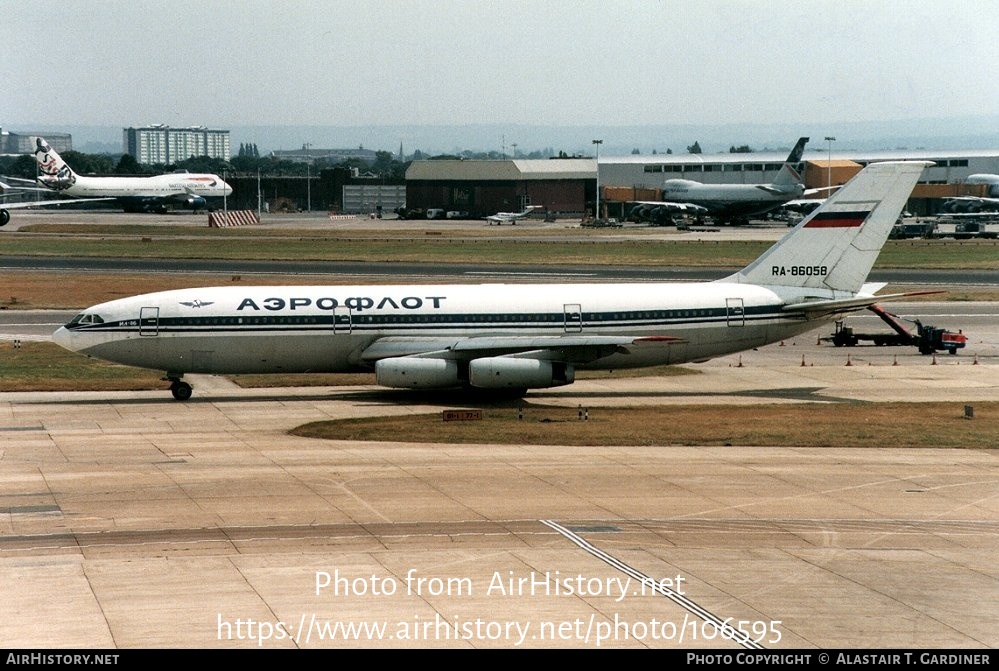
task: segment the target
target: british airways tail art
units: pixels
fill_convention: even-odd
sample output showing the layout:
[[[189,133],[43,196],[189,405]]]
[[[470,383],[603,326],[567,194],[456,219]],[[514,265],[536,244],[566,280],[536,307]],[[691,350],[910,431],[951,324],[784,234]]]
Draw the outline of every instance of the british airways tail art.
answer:
[[[416,389],[460,387],[522,391],[571,384],[577,370],[635,368],[700,361],[769,344],[810,330],[837,317],[904,294],[873,296],[880,287],[866,284],[866,278],[927,162],[895,162],[870,165],[754,262],[732,276],[708,283],[661,283],[219,287],[167,291],[111,301],[86,309],[54,334],[54,341],[68,349],[112,362],[164,371],[176,399],[189,399],[193,390],[182,378],[187,373],[219,374],[374,371],[378,385]]]
[[[100,177],[78,175],[42,137],[32,137],[35,158],[39,171],[38,183],[53,191],[79,198],[118,200],[126,211],[165,211],[170,205],[195,210],[207,207],[210,199],[219,200],[232,194],[232,187],[217,175],[180,172],[153,176],[121,177],[104,176]]]

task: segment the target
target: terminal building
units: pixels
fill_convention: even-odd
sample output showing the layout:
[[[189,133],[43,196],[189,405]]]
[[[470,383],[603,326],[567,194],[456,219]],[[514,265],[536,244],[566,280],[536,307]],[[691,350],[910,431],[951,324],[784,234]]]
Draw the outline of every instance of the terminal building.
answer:
[[[596,191],[599,182],[601,208],[608,217],[624,218],[634,201],[660,200],[662,185],[666,179],[680,178],[705,183],[772,183],[787,157],[788,150],[774,152],[600,156],[599,160],[587,158],[540,160],[432,160],[412,162],[406,174],[406,195],[408,208],[466,211],[471,216],[485,216],[500,211],[521,211],[528,205],[540,206],[551,212],[574,215],[594,211]],[[965,183],[970,174],[999,174],[999,150],[954,150],[847,152],[806,151],[797,167],[807,190],[842,185],[867,164],[880,161],[923,160],[933,161],[913,193],[909,209],[916,214],[928,215],[940,213],[944,198],[964,195],[983,196],[985,187]]]
[[[231,156],[230,131],[226,130],[210,129],[204,126],[196,127],[176,128],[160,124],[143,127],[131,127],[123,129],[123,144],[125,153],[130,154],[139,164],[171,164],[194,157],[207,156],[228,161]]]

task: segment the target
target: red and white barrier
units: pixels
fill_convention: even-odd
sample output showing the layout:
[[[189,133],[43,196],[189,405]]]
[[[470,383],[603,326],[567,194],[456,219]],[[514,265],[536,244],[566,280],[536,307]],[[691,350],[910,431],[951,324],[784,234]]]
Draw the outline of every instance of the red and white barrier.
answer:
[[[230,210],[228,211],[218,211],[209,213],[209,227],[226,227],[259,224],[259,218],[256,212],[252,210]]]

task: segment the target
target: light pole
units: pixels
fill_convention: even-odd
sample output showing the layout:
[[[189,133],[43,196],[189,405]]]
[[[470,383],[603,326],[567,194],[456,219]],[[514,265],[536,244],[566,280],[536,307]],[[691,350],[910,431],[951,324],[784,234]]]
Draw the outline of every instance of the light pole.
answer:
[[[311,212],[311,166],[312,158],[311,151],[312,143],[305,143],[302,147],[307,150],[306,152],[307,180],[306,184],[307,186],[307,212]]]
[[[227,191],[226,187],[227,183],[227,177],[229,173],[229,170],[232,166],[227,162],[223,162],[222,168],[223,186],[223,209],[226,222],[228,223]]]
[[[831,190],[831,150],[832,142],[837,139],[833,136],[827,136],[823,139],[828,142],[827,169],[827,198],[830,194]]]
[[[591,141],[596,147],[596,196],[595,219],[600,220],[600,191],[599,168],[599,150],[603,140],[601,139],[595,139]]]

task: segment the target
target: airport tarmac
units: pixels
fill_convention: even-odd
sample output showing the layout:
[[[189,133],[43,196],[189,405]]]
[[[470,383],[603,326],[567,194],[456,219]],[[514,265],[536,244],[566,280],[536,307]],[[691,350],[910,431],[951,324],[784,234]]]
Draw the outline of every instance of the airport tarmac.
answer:
[[[243,389],[220,377],[192,376],[196,396],[186,404],[173,401],[168,392],[0,392],[0,594],[7,616],[0,621],[0,640],[6,648],[552,648],[861,649],[989,649],[999,644],[999,470],[994,450],[892,448],[890,435],[881,449],[655,445],[598,447],[427,443],[322,441],[289,436],[288,430],[306,422],[345,417],[434,413],[455,408],[428,397],[367,387]],[[958,414],[964,405],[999,400],[999,313],[994,303],[891,304],[896,314],[967,331],[970,345],[958,355],[921,356],[912,348],[836,348],[818,341],[830,327],[782,343],[697,365],[698,376],[590,379],[527,395],[532,407],[659,405],[665,422],[679,421],[689,405],[953,400]],[[7,311],[0,315],[0,351],[18,339],[44,339],[68,313]],[[872,314],[850,318],[859,329],[886,329]]]
[[[390,213],[380,220],[368,215],[331,215],[320,212],[296,212],[292,213],[262,213],[254,229],[318,229],[341,233],[353,231],[392,230],[404,235],[452,234],[481,231],[510,238],[529,233],[532,239],[537,239],[538,234],[547,232],[562,239],[574,233],[583,234],[590,240],[595,234],[602,239],[629,238],[640,236],[644,239],[721,240],[763,240],[776,241],[788,231],[788,226],[782,222],[757,222],[748,226],[693,226],[686,230],[679,230],[674,226],[657,226],[624,222],[619,226],[599,228],[583,228],[581,217],[562,217],[550,222],[537,218],[520,220],[515,224],[496,225],[484,220],[455,219],[423,220],[403,220]],[[194,228],[208,227],[207,213],[177,211],[164,214],[130,213],[108,210],[18,210],[12,214],[10,222],[0,232],[15,232],[24,227],[41,224],[80,225],[105,225],[112,224],[163,227],[188,226]]]
[[[305,422],[341,417],[440,413],[440,404],[367,388],[239,389],[222,378],[197,377],[195,399],[178,404],[164,392],[0,393],[0,586],[7,616],[0,623],[0,641],[10,648],[517,648],[876,648],[913,649],[992,648],[999,645],[999,467],[992,451],[943,449],[885,449],[647,446],[596,447],[320,441],[289,436],[286,431]],[[533,406],[657,403],[666,421],[677,421],[687,404],[704,402],[775,403],[938,398],[942,389],[958,404],[999,399],[999,362],[992,356],[923,357],[894,348],[851,348],[857,365],[845,365],[846,350],[810,342],[780,344],[715,361],[694,376],[589,381],[528,394]],[[901,358],[901,364],[867,359],[874,354]],[[723,629],[734,622],[746,637]]]

